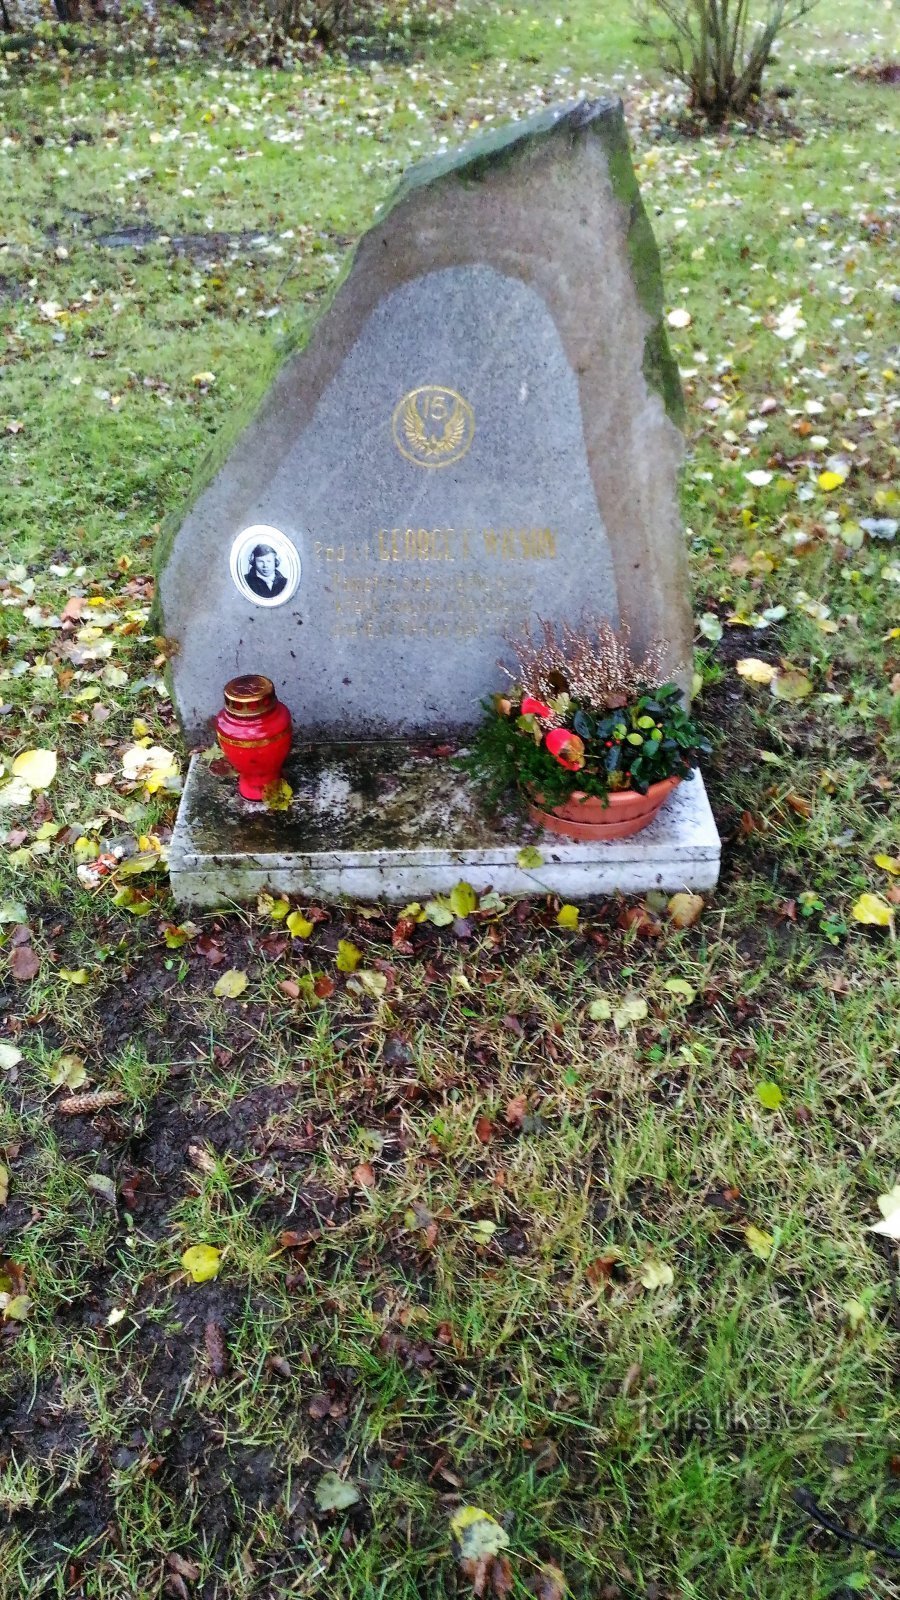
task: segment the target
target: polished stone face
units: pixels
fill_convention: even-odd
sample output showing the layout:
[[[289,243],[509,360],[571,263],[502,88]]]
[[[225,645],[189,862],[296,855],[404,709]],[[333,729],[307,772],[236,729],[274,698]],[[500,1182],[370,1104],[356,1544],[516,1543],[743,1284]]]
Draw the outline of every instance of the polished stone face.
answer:
[[[179,643],[172,674],[177,706],[190,736],[201,737],[229,676],[252,671],[271,676],[302,734],[336,738],[453,733],[477,721],[480,701],[502,683],[497,657],[511,658],[504,637],[536,617],[627,616],[639,646],[657,634],[671,641],[673,665],[688,662],[690,645],[683,553],[674,498],[680,438],[652,381],[647,349],[659,355],[659,336],[633,256],[634,205],[615,192],[610,176],[609,145],[623,138],[617,113],[608,107],[576,127],[570,114],[518,127],[486,165],[477,152],[445,170],[415,178],[363,242],[349,276],[305,351],[289,361],[263,407],[174,538],[160,573],[164,628]],[[265,529],[282,536],[276,576],[263,571]],[[231,553],[245,528],[249,555],[237,565]]]
[[[206,586],[212,619],[270,676],[297,662],[289,698],[300,727],[370,733],[449,729],[477,720],[480,699],[496,686],[505,634],[536,614],[577,615],[588,599],[606,615],[617,615],[616,578],[587,463],[575,380],[550,315],[536,291],[483,265],[432,272],[392,292],[372,313],[304,430],[294,439],[274,475],[260,487],[253,520],[282,529],[300,553],[303,577],[290,604],[263,617],[229,584],[226,538]]]

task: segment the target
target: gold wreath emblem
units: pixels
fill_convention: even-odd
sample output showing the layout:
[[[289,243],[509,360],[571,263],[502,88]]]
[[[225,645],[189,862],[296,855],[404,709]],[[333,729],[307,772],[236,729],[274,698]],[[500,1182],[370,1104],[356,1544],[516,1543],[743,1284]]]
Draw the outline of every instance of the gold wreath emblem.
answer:
[[[393,412],[392,427],[394,441],[401,454],[413,464],[428,467],[443,467],[459,460],[468,451],[474,436],[475,422],[473,408],[460,394],[442,386],[426,385],[409,392],[400,401]]]

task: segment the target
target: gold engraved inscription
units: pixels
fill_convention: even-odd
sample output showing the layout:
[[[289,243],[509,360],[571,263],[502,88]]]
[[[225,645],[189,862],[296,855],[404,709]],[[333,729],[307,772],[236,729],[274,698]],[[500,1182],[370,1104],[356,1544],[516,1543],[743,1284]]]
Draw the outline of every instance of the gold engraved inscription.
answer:
[[[395,445],[408,462],[426,468],[445,467],[461,459],[471,446],[475,431],[474,411],[468,401],[454,390],[438,385],[426,385],[408,392],[395,407],[392,418],[392,433]]]
[[[376,556],[382,562],[445,562],[466,561],[472,556],[480,554],[491,559],[506,561],[555,559],[557,554],[556,535],[552,530],[544,528],[507,528],[478,530],[446,528],[428,529],[394,528],[379,530],[376,539]]]
[[[316,562],[327,571],[326,593],[330,599],[332,639],[449,639],[465,642],[503,632],[511,622],[510,569],[557,559],[557,534],[549,528],[396,528],[379,530],[369,538],[347,540],[336,546],[315,544]]]
[[[332,638],[407,638],[473,640],[488,634],[502,632],[509,622],[509,590],[500,576],[490,577],[482,573],[462,572],[453,575],[434,569],[434,575],[417,574],[357,576],[342,572],[336,575],[332,588]]]

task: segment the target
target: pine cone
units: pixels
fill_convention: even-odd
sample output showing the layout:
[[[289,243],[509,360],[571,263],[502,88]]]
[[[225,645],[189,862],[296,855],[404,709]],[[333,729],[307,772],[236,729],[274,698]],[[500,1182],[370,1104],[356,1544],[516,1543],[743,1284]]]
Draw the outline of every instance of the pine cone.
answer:
[[[207,1361],[212,1376],[217,1379],[224,1377],[228,1368],[228,1357],[223,1327],[214,1318],[206,1321],[204,1339]]]
[[[123,1103],[128,1098],[124,1092],[113,1090],[100,1090],[68,1097],[58,1102],[55,1109],[60,1113],[66,1115],[90,1115],[97,1111]]]
[[[210,1175],[216,1171],[217,1164],[216,1159],[212,1152],[202,1146],[193,1143],[188,1145],[187,1152],[193,1166],[205,1174]]]

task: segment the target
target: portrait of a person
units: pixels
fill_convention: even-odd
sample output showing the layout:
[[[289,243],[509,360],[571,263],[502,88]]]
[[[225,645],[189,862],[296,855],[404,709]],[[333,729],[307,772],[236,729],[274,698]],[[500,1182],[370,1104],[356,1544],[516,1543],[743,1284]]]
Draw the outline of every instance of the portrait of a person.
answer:
[[[259,543],[253,547],[245,574],[245,581],[248,588],[262,599],[272,599],[283,593],[288,579],[281,573],[278,555],[270,545]]]

